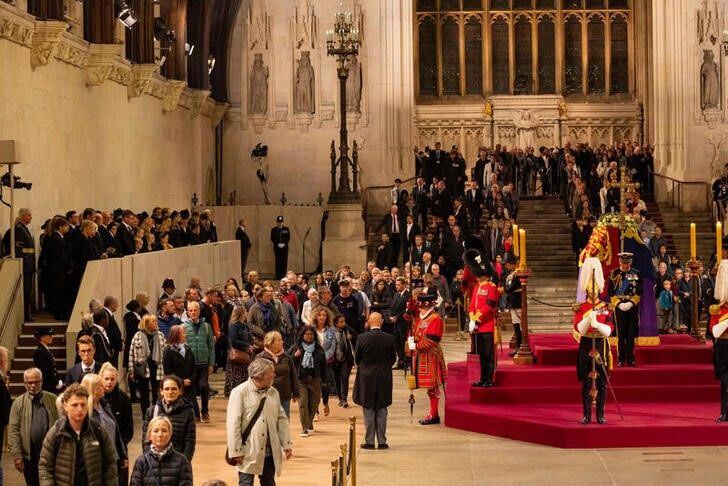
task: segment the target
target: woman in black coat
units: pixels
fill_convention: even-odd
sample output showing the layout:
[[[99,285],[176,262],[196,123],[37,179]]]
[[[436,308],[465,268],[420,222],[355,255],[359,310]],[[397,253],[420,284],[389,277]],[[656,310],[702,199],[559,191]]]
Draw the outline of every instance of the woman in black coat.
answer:
[[[178,377],[169,375],[164,377],[161,384],[161,395],[156,404],[149,407],[145,415],[143,426],[143,448],[145,452],[149,452],[151,443],[147,435],[149,424],[155,417],[166,416],[172,424],[172,436],[171,441],[175,450],[183,454],[190,462],[194,454],[196,443],[196,425],[193,405],[181,396],[182,383]]]
[[[171,442],[173,425],[166,416],[157,416],[149,422],[146,439],[150,445],[149,450],[136,459],[131,479],[131,486],[193,486],[192,470],[189,460],[182,454],[175,449]]]
[[[102,402],[109,406],[117,422],[122,440],[126,448],[133,437],[134,429],[132,407],[130,399],[118,386],[118,372],[112,364],[107,362],[100,369],[99,374],[101,377],[105,393]]]
[[[321,397],[321,390],[322,382],[328,375],[327,364],[324,350],[318,342],[315,329],[311,326],[303,326],[300,331],[298,341],[287,353],[292,356],[298,375],[300,396],[299,401],[299,411],[302,428],[301,436],[306,438],[313,429],[313,420],[316,414]]]
[[[186,342],[186,333],[183,325],[175,325],[170,328],[169,335],[163,357],[163,369],[167,375],[173,375],[179,377],[183,383],[183,397],[194,404],[196,399],[194,385],[195,381],[194,379],[196,370],[194,353]]]
[[[124,368],[129,369],[129,350],[130,350],[133,337],[139,329],[138,326],[141,319],[140,311],[141,307],[140,303],[137,300],[133,299],[127,303],[126,308],[128,312],[124,315],[123,319],[125,331],[125,345],[123,353],[123,362]],[[135,380],[129,380],[128,383],[131,402],[138,402]]]
[[[251,333],[249,331],[246,322],[247,313],[244,306],[237,306],[233,309],[228,327],[229,349],[233,348],[246,353],[252,358],[252,353],[251,348],[253,344]],[[248,364],[242,364],[232,363],[228,360],[226,367],[226,376],[224,390],[225,397],[229,397],[231,390],[248,379]]]

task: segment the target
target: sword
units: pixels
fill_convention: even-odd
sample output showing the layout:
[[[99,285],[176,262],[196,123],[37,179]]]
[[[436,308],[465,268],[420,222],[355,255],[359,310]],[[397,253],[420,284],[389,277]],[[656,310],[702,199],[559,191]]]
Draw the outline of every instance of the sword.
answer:
[[[605,365],[602,360],[599,360],[599,363],[604,373],[607,385],[608,390],[609,390],[613,400],[615,404],[619,414],[622,421],[624,421],[624,416],[611,383],[609,376],[606,369]],[[609,345],[608,342],[607,340],[607,345]]]

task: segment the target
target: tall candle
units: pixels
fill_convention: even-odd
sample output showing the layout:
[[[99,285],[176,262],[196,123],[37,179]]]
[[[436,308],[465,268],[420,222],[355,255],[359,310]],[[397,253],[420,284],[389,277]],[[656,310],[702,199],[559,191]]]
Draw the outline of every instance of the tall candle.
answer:
[[[519,229],[519,238],[520,266],[523,270],[527,269],[527,265],[526,254],[527,256],[526,247],[526,230],[522,229]]]
[[[512,228],[513,242],[513,252],[515,256],[519,256],[519,237],[520,239],[519,229],[517,224],[513,224]]]
[[[723,233],[722,224],[719,220],[716,224],[716,257],[718,264],[722,259],[722,243]]]
[[[691,259],[694,260],[696,259],[696,227],[695,223],[691,223],[690,226],[690,249]]]

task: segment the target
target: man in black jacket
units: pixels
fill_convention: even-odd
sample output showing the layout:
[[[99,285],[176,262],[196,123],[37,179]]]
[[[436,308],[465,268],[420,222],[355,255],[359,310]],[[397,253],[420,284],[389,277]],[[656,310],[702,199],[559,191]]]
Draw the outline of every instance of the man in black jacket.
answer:
[[[406,224],[398,210],[398,206],[394,204],[390,206],[390,212],[384,216],[379,225],[375,228],[374,232],[377,233],[384,228],[385,232],[388,236],[392,246],[392,254],[389,267],[390,269],[397,265],[402,238],[404,234]]]
[[[33,358],[34,366],[41,370],[43,379],[42,389],[48,392],[57,394],[59,390],[63,387],[63,383],[58,374],[54,357],[52,352],[49,348],[53,340],[53,330],[49,327],[40,327],[35,331],[34,336],[39,344],[34,353]]]
[[[101,363],[95,360],[95,346],[94,341],[89,335],[85,335],[78,338],[76,343],[77,353],[80,357],[81,361],[67,370],[66,373],[65,383],[67,387],[73,383],[80,383],[84,376],[91,373],[98,374],[101,367]]]
[[[402,277],[398,277],[395,282],[395,292],[392,299],[389,321],[389,327],[393,329],[393,333],[396,339],[396,349],[398,360],[395,369],[404,369],[406,365],[404,350],[405,343],[407,336],[408,321],[404,318],[407,312],[407,304],[411,298],[409,290],[406,287],[406,280]]]
[[[246,227],[246,223],[245,219],[240,219],[238,228],[236,230],[235,236],[236,240],[240,241],[241,255],[241,276],[245,276],[245,269],[250,249],[252,247],[252,243],[247,233]]]
[[[48,307],[56,320],[66,320],[69,316],[72,303],[70,298],[68,282],[72,271],[72,260],[70,250],[64,236],[69,232],[69,223],[65,218],[57,217],[52,221],[52,234],[46,241],[47,268],[48,300]]]
[[[357,366],[357,374],[355,380],[353,395],[354,402],[364,408],[365,435],[364,443],[360,446],[364,449],[375,449],[375,431],[379,449],[388,449],[386,434],[388,408],[392,403],[392,395],[393,381],[391,368],[394,364],[396,359],[396,346],[394,337],[381,331],[382,321],[382,315],[374,311],[368,319],[370,331],[360,335],[357,341],[355,352],[355,362]]]
[[[121,251],[124,256],[136,253],[136,247],[134,239],[134,231],[136,216],[131,210],[128,209],[123,211],[122,222],[118,227],[116,237],[121,247]]]
[[[278,280],[282,279],[287,270],[288,252],[291,234],[289,228],[283,225],[284,218],[280,214],[276,219],[276,226],[271,228],[270,237],[271,242],[274,248],[275,262],[275,278]]]
[[[117,298],[113,296],[106,296],[104,300],[104,311],[108,318],[108,323],[106,327],[106,330],[110,346],[113,350],[110,360],[112,364],[116,367],[118,366],[118,356],[123,351],[125,344],[119,327],[114,315],[117,311],[119,307],[119,303]]]

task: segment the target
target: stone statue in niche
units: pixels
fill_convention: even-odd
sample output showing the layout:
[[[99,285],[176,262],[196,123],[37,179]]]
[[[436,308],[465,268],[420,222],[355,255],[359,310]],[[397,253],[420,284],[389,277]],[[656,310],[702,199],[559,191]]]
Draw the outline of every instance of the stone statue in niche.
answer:
[[[314,114],[315,110],[315,75],[314,70],[311,64],[309,51],[302,51],[296,74],[294,97],[294,113]]]
[[[250,76],[249,105],[249,113],[255,115],[266,115],[268,106],[268,86],[269,68],[263,64],[262,54],[255,54]]]
[[[703,51],[704,55],[701,70],[701,108],[705,110],[718,108],[720,103],[720,91],[719,68],[714,59],[714,51],[707,49]]]
[[[514,120],[516,131],[517,145],[519,148],[534,147],[536,146],[536,135],[537,123],[532,119],[530,111],[525,110],[521,112],[520,116],[517,115]]]
[[[347,64],[348,65],[349,73],[346,83],[347,99],[347,111],[349,112],[360,113],[360,109],[362,88],[362,76],[361,67],[356,56],[349,56]]]

